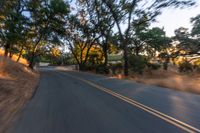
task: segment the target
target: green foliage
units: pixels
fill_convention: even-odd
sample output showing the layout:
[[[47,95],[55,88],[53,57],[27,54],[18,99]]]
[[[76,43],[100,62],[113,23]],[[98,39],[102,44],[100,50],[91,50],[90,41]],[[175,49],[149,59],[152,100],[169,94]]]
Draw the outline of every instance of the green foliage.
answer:
[[[176,47],[179,49],[182,49],[174,54],[178,55],[183,55],[181,56],[187,55],[198,54],[200,46],[200,44],[198,38],[196,38],[192,37],[192,34],[190,34],[187,28],[182,27],[178,28],[176,31],[175,29],[175,33],[176,37],[175,35],[174,39],[179,42]],[[184,53],[181,52],[184,51]]]
[[[109,67],[104,65],[105,64],[99,64],[96,68],[96,73],[104,74],[108,74],[109,72]]]
[[[79,69],[82,71],[91,71],[95,72],[97,67],[98,67],[98,64],[93,64],[93,65],[90,63],[86,63],[88,64],[79,64]]]
[[[0,39],[2,44],[3,44],[5,51],[5,55],[6,57],[9,51],[12,55],[13,53],[11,52],[18,50],[19,52],[19,47],[16,47],[19,45],[20,47],[22,42],[23,43],[24,42],[26,38],[25,38],[27,31],[26,26],[27,28],[27,22],[28,18],[21,12],[22,8],[23,5],[24,7],[24,2],[15,0],[11,1],[8,1],[2,0],[2,3],[3,5],[0,10]],[[16,48],[18,49],[15,49]]]
[[[200,35],[200,14],[195,17],[191,19],[192,24],[193,22],[192,35],[195,36],[195,35],[198,36]]]
[[[145,69],[147,63],[147,59],[143,56],[130,55],[129,58],[129,65],[132,71],[136,72],[137,73],[142,74],[144,69]]]
[[[162,50],[164,48],[168,47],[169,42],[170,44],[170,39],[167,37],[166,37],[164,29],[161,29],[157,27],[155,27],[151,29],[146,32],[143,36],[144,39],[145,37],[145,43],[146,41],[147,45],[149,45],[154,49],[158,51]]]

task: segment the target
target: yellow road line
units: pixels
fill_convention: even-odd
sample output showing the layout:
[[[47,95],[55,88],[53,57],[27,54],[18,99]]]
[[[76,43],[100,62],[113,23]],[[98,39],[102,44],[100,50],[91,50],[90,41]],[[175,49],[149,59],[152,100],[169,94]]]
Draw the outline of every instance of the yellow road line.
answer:
[[[172,117],[167,115],[152,108],[142,104],[134,100],[117,93],[106,88],[91,82],[87,80],[85,80],[81,78],[79,78],[70,74],[66,74],[85,83],[107,93],[124,101],[141,109],[155,116],[159,117],[159,118],[168,122],[173,125],[178,127],[185,131],[190,133],[194,133],[198,132],[200,133],[200,129],[198,129],[190,125],[183,122]]]

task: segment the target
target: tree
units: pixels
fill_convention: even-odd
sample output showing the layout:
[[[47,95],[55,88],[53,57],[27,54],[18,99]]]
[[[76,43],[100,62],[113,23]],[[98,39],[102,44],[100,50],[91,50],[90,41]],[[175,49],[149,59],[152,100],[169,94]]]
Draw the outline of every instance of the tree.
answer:
[[[25,4],[24,1],[20,0],[16,0],[12,1],[2,1],[2,2],[4,5],[0,11],[1,12],[0,23],[1,28],[0,31],[0,38],[5,50],[5,56],[8,56],[8,53],[10,53],[10,58],[12,55],[12,47],[15,47],[13,46],[19,44],[23,41],[25,34],[24,35],[25,29],[25,27],[27,22],[27,18],[23,14]]]
[[[181,27],[179,29],[175,30],[175,34],[174,41],[177,41],[176,46],[177,50],[174,54],[174,56],[185,56],[190,55],[199,54],[200,46],[200,42],[199,44],[198,38],[192,36],[189,32],[187,28]]]
[[[129,45],[128,46],[129,50],[130,48],[130,52],[135,56],[129,56],[132,58],[130,62],[134,62],[133,60],[136,59],[138,59],[134,61],[140,61],[138,60],[141,56],[141,60],[143,58],[142,55],[144,55],[150,59],[154,58],[158,55],[155,53],[160,53],[163,60],[164,58],[165,62],[164,60],[165,67],[164,67],[166,70],[169,62],[169,56],[166,56],[167,50],[171,45],[171,39],[166,36],[163,28],[156,27],[149,29],[148,27],[148,23],[142,25],[137,25],[137,24],[132,27],[134,27],[133,31],[131,30],[132,35],[131,36],[131,40]],[[163,56],[164,54],[165,52],[165,56]],[[130,63],[132,64],[134,63]]]
[[[192,36],[197,36],[195,37],[200,38],[200,14],[195,17],[191,19],[191,21],[193,25],[192,32],[191,30]]]
[[[149,24],[150,23],[146,22],[142,24],[138,24],[138,22],[136,22],[132,23],[132,24],[130,32],[130,41],[128,45],[129,51],[129,53],[134,54],[137,56],[146,50],[146,42],[144,41],[148,40],[146,38],[148,35],[148,30]]]
[[[32,33],[32,43],[33,45],[30,52],[31,52],[30,57],[29,63],[29,67],[33,68],[34,64],[34,59],[36,55],[37,50],[41,43],[41,41],[43,42],[47,41],[48,42],[52,42],[52,40],[55,44],[55,40],[58,44],[60,41],[58,38],[58,35],[63,35],[65,31],[65,28],[64,28],[66,21],[66,17],[69,13],[69,5],[63,0],[51,0],[50,2],[47,0],[43,1],[39,0],[30,0],[28,3],[28,9],[30,13],[30,29]]]
[[[65,41],[73,55],[79,65],[79,69],[82,70],[84,70],[86,64],[87,64],[89,56],[89,53],[92,47],[92,46],[97,44],[97,40],[102,36],[99,34],[98,35],[98,30],[95,25],[96,24],[92,19],[88,19],[88,15],[90,12],[81,7],[79,8],[78,8],[76,13],[73,13],[76,15],[72,15],[69,17],[69,21],[70,25],[68,25],[65,40],[67,41]],[[79,47],[80,57],[75,50],[77,46]],[[81,0],[80,3],[77,4],[82,4]],[[86,58],[83,58],[84,57]]]
[[[191,19],[192,24],[193,22],[193,27],[191,33],[192,36],[194,37],[195,41],[194,45],[196,45],[196,54],[200,54],[200,15],[195,16],[197,17]]]
[[[102,47],[104,55],[104,61],[105,73],[107,69],[108,57],[109,44],[111,44],[112,39],[112,35],[113,31],[114,23],[112,16],[107,8],[103,6],[100,6],[104,3],[102,1],[94,0],[84,0],[83,2],[85,6],[85,7],[89,13],[89,17],[90,21],[92,21],[96,29],[99,29],[95,32],[99,32],[96,34],[100,34],[101,36],[97,41],[100,46]]]
[[[137,21],[141,24],[148,21],[152,21],[156,19],[154,18],[161,13],[161,9],[173,6],[174,7],[179,7],[190,6],[194,5],[194,1],[178,0],[155,0],[147,2],[148,1],[138,0],[130,0],[132,1],[126,0],[119,0],[121,1],[115,0],[111,0],[113,1],[107,0],[102,0],[104,4],[109,10],[112,15],[113,18],[118,30],[119,38],[120,36],[120,41],[123,46],[124,56],[124,74],[128,76],[128,45],[130,41],[130,36],[131,24]],[[125,27],[122,23],[126,23],[126,29]],[[123,28],[122,29],[122,24],[123,26]]]
[[[162,29],[158,27],[154,27],[154,28],[148,30],[142,37],[146,44],[146,46],[145,50],[149,57],[150,55],[150,58],[155,57],[157,56],[156,53],[159,53],[158,57],[159,57],[164,60],[163,65],[163,69],[166,70],[168,69],[168,65],[170,61],[171,56],[170,58],[169,48],[171,48],[171,44],[172,42],[171,38],[167,37],[165,33],[164,29]]]

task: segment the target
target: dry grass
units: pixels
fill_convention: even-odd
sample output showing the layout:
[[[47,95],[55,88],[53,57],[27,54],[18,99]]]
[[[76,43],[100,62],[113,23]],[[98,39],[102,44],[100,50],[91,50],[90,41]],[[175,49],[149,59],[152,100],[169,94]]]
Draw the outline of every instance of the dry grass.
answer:
[[[22,58],[20,58],[19,63],[24,64],[26,66],[28,66],[28,61],[26,59]],[[18,59],[18,55],[14,54],[12,57],[12,60],[15,61]],[[0,56],[3,56],[4,54],[4,52],[1,48],[0,50]]]
[[[200,94],[200,74],[193,73],[187,74],[181,74],[177,72],[171,71],[157,70],[158,71],[153,71],[150,73],[148,72],[144,73],[144,75],[143,76],[139,75],[130,76],[129,79],[135,80],[135,81],[147,84],[155,85],[163,87],[165,87],[177,90],[190,92],[198,94]]]
[[[7,58],[0,56],[0,126],[0,133],[3,133],[9,125],[12,122],[15,115],[23,106],[26,102],[31,97],[38,82],[39,76],[40,75],[32,71],[24,65],[22,64],[17,63]]]
[[[133,80],[137,82],[146,84],[158,86],[172,89],[180,91],[191,92],[191,93],[200,94],[200,73],[194,72],[186,74],[187,73],[183,74],[179,73],[177,67],[170,67],[168,71],[160,70],[148,71],[147,69],[143,74],[143,75],[136,74],[132,72],[129,73],[130,76],[127,77],[122,74],[112,75],[114,74],[104,74],[104,76],[115,77],[113,78],[124,79]],[[96,72],[89,71],[89,72],[94,73]],[[101,73],[100,75],[102,75]]]

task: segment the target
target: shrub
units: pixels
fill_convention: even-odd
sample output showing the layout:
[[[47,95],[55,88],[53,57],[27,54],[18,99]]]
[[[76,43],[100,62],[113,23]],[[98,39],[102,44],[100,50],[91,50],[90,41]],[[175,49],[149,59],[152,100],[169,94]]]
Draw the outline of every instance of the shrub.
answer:
[[[82,67],[81,70],[84,71],[95,71],[97,66],[98,65],[93,65],[89,63],[87,64],[86,64],[82,66],[80,67]]]
[[[132,71],[136,72],[140,74],[142,74],[144,69],[145,69],[145,68],[147,64],[147,60],[144,56],[140,56],[130,55],[129,58],[129,65]]]
[[[192,72],[193,70],[193,66],[189,61],[185,60],[179,64],[179,72]]]
[[[115,75],[122,72],[123,66],[121,62],[119,63],[115,63],[109,64],[109,68],[111,69],[113,75],[114,74]]]
[[[147,67],[150,69],[154,70],[158,70],[161,66],[160,64],[156,63],[147,63]]]
[[[104,74],[108,74],[109,72],[109,68],[103,64],[101,64],[97,66],[96,69],[96,73]]]

